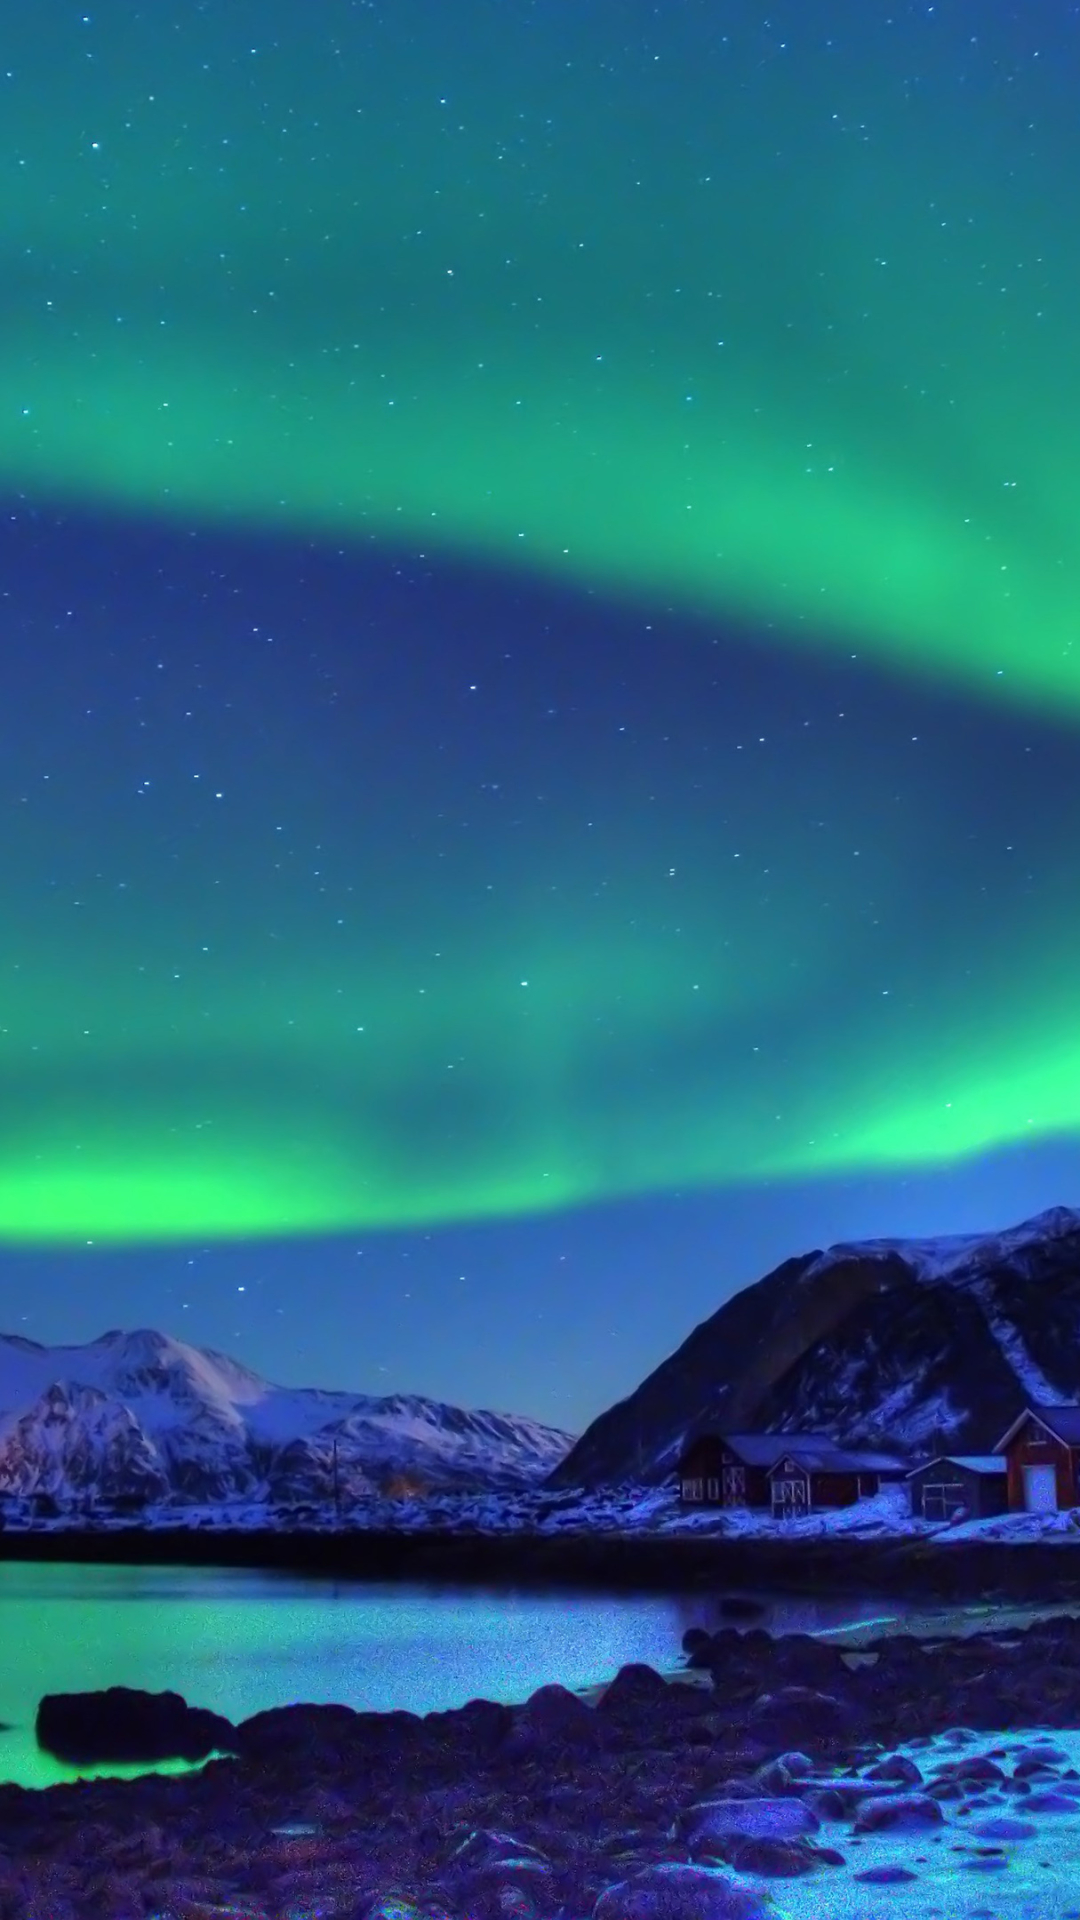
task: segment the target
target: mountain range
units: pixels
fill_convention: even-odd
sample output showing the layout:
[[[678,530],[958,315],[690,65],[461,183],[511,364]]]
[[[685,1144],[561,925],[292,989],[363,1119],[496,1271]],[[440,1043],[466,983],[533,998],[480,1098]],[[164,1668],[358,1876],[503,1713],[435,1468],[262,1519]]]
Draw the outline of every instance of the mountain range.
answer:
[[[592,1488],[629,1481],[655,1483],[670,1476],[688,1436],[707,1429],[827,1432],[837,1442],[919,1453],[987,1450],[1028,1402],[1073,1403],[1080,1399],[1080,1211],[1058,1206],[1006,1231],[928,1239],[878,1239],[840,1244],[794,1257],[726,1301],[631,1393],[592,1422],[551,1475],[551,1486]]]
[[[47,1347],[18,1335],[0,1335],[0,1495],[50,1495],[59,1501],[223,1503],[241,1500],[283,1505],[327,1498],[337,1472],[342,1495],[400,1491],[515,1490],[542,1481],[571,1444],[572,1436],[526,1418],[483,1411],[470,1412],[416,1395],[373,1397],[348,1392],[275,1386],[233,1359],[151,1330],[111,1331],[84,1345]]]
[[[524,1417],[464,1410],[416,1395],[373,1397],[348,1392],[275,1386],[230,1357],[148,1330],[109,1332],[84,1345],[47,1347],[18,1335],[0,1335],[0,1496],[51,1495],[62,1503],[299,1505],[328,1499],[337,1481],[343,1498],[375,1494],[488,1492],[658,1484],[670,1478],[688,1437],[706,1429],[827,1432],[838,1443],[920,1453],[988,1450],[1025,1404],[1080,1401],[1080,1211],[1058,1206],[1008,1230],[974,1235],[850,1242],[796,1256],[725,1301],[626,1398],[599,1415],[578,1438]]]

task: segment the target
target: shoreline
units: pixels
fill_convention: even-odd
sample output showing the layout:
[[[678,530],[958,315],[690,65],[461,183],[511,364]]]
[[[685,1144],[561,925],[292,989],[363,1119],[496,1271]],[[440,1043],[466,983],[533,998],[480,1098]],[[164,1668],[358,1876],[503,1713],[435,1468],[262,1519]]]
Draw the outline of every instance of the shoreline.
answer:
[[[1038,1833],[1014,1815],[1049,1811],[1057,1849],[1080,1799],[1070,1797],[1069,1755],[1053,1749],[1052,1729],[1080,1727],[1080,1622],[1055,1620],[1012,1635],[925,1646],[902,1634],[881,1636],[861,1659],[800,1634],[777,1641],[721,1629],[696,1656],[693,1670],[623,1666],[592,1702],[549,1684],[515,1707],[480,1699],[427,1716],[299,1704],[256,1714],[236,1727],[236,1752],[184,1775],[95,1780],[38,1791],[0,1786],[0,1844],[15,1914],[63,1920],[154,1911],[194,1920],[227,1910],[252,1920],[285,1920],[299,1908],[357,1920],[404,1908],[451,1916],[514,1911],[499,1889],[544,1896],[540,1910],[570,1920],[596,1913],[612,1887],[677,1870],[709,1891],[729,1870],[761,1900],[739,1914],[757,1920],[799,1896],[792,1920],[844,1920],[856,1907],[881,1821],[863,1839],[863,1807],[916,1800],[918,1836],[883,1840],[887,1879],[913,1880],[933,1871],[934,1824],[947,1845],[935,1862],[946,1877],[969,1862],[1008,1865],[1013,1840]],[[984,1833],[968,1814],[998,1822]]]
[[[399,1581],[644,1593],[705,1592],[728,1588],[763,1588],[792,1594],[962,1601],[1051,1602],[1080,1599],[1080,1540],[1057,1543],[948,1542],[928,1539],[808,1540],[689,1538],[580,1533],[556,1535],[370,1531],[278,1532],[180,1528],[147,1530],[132,1527],[105,1531],[63,1529],[47,1532],[0,1531],[0,1562],[227,1567],[298,1573],[315,1578],[351,1579],[362,1583]]]

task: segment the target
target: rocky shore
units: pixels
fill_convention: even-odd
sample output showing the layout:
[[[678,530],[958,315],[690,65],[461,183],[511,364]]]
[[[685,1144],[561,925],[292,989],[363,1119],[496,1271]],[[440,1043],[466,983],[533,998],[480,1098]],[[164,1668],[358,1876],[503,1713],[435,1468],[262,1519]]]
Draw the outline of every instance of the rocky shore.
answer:
[[[895,1634],[854,1653],[804,1636],[690,1630],[690,1684],[670,1684],[647,1666],[625,1667],[594,1705],[551,1685],[517,1708],[482,1700],[427,1717],[304,1704],[258,1714],[235,1729],[236,1753],[190,1775],[90,1782],[38,1791],[0,1787],[0,1920],[331,1920],[588,1920],[756,1920],[790,1910],[799,1886],[813,1891],[798,1912],[852,1914],[859,1887],[914,1879],[947,1857],[957,1872],[1008,1868],[1017,1848],[1036,1846],[1047,1820],[1080,1822],[1080,1773],[1045,1730],[1080,1728],[1080,1623],[1059,1617],[1025,1630],[928,1643]],[[1080,1910],[1063,1901],[1037,1909],[1048,1917]],[[885,1835],[895,1854],[872,1851]]]
[[[690,1592],[739,1586],[816,1595],[859,1595],[944,1601],[1080,1601],[1080,1536],[1060,1543],[949,1542],[945,1536],[783,1540],[588,1532],[554,1534],[352,1530],[301,1532],[131,1528],[105,1532],[75,1529],[0,1533],[0,1561],[248,1567],[362,1581],[418,1581],[653,1593]]]

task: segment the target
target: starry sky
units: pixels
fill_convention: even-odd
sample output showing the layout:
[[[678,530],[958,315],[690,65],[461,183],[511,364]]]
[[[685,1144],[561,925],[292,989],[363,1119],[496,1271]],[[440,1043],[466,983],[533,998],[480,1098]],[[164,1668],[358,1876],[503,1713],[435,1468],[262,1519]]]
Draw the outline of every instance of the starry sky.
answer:
[[[50,1343],[146,1324],[225,1350],[284,1383],[423,1392],[579,1427],[636,1382],[721,1301],[791,1253],[861,1234],[970,1230],[1080,1199],[1080,358],[1080,247],[1064,182],[1080,167],[1080,9],[1057,0],[783,0],[766,11],[743,0],[158,0],[42,1],[11,25],[0,59],[0,819],[0,1325]]]

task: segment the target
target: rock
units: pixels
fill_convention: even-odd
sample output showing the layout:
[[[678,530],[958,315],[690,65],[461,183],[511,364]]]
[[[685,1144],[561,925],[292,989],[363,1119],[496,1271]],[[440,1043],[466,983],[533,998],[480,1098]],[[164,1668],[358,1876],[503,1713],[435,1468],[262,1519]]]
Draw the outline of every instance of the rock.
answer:
[[[908,1831],[943,1824],[944,1816],[938,1800],[925,1793],[899,1794],[873,1797],[864,1801],[856,1816],[854,1827],[856,1834],[884,1831]]]
[[[463,1835],[452,1848],[450,1856],[452,1866],[473,1871],[480,1869],[488,1871],[509,1861],[527,1858],[534,1863],[546,1864],[539,1850],[521,1841],[513,1834],[485,1828],[474,1828]]]
[[[692,1626],[683,1633],[681,1644],[684,1653],[691,1654],[697,1650],[708,1647],[711,1643],[712,1637],[709,1631],[699,1626]]]
[[[679,1863],[663,1863],[643,1870],[629,1879],[609,1886],[600,1894],[593,1909],[593,1920],[769,1920],[774,1911],[771,1902],[723,1869]]]
[[[597,1711],[563,1686],[553,1683],[536,1690],[523,1705],[514,1711],[512,1722],[497,1750],[502,1757],[525,1756],[552,1743],[569,1744],[575,1747],[595,1748],[600,1742],[602,1731],[597,1718]]]
[[[537,1899],[550,1908],[554,1876],[551,1864],[522,1848],[518,1852],[452,1872],[448,1877],[448,1887],[455,1909],[479,1919],[485,1909],[493,1910],[493,1915],[504,1914],[510,1920],[515,1911],[521,1911],[524,1896],[524,1912],[534,1911]]]
[[[509,1733],[514,1721],[514,1710],[510,1705],[481,1698],[473,1698],[462,1707],[425,1714],[423,1727],[444,1732],[452,1743],[467,1746],[480,1753],[494,1752]]]
[[[800,1800],[791,1798],[718,1798],[691,1806],[680,1818],[678,1825],[690,1848],[704,1849],[711,1843],[734,1834],[760,1836],[781,1840],[797,1838],[817,1830],[820,1824],[817,1814]]]
[[[835,1787],[830,1785],[817,1787],[806,1793],[804,1802],[816,1813],[820,1820],[836,1821],[845,1818],[849,1809],[843,1797]]]
[[[1034,1823],[1003,1815],[994,1816],[972,1823],[968,1831],[977,1838],[989,1840],[1018,1839],[1035,1837],[1039,1830]]]
[[[814,1762],[809,1756],[797,1750],[788,1750],[759,1768],[754,1777],[755,1785],[766,1793],[778,1793],[790,1788],[797,1791],[799,1783],[814,1773]]]
[[[205,1709],[192,1707],[175,1691],[152,1693],[116,1686],[107,1690],[45,1695],[39,1703],[35,1725],[38,1746],[69,1764],[158,1762],[170,1759],[197,1761],[216,1751],[238,1753],[237,1729],[224,1717]]]
[[[1006,1776],[1003,1769],[994,1761],[987,1756],[969,1756],[961,1760],[950,1764],[942,1773],[941,1777],[948,1777],[959,1782],[1004,1782]]]
[[[1014,1763],[1013,1779],[1056,1778],[1056,1768],[1049,1760],[1029,1752]]]
[[[239,1723],[236,1732],[237,1749],[244,1758],[282,1767],[303,1756],[309,1766],[313,1757],[323,1752],[328,1761],[344,1752],[373,1752],[392,1754],[421,1733],[424,1723],[419,1716],[399,1709],[389,1713],[359,1712],[340,1704],[294,1705],[264,1710]]]
[[[1032,1792],[1024,1802],[1026,1812],[1056,1813],[1061,1812],[1077,1812],[1077,1803],[1075,1798],[1059,1791],[1041,1789]]]
[[[812,1687],[794,1684],[759,1694],[752,1704],[751,1711],[756,1716],[790,1715],[797,1713],[804,1715],[809,1725],[816,1730],[819,1722],[824,1721],[831,1727],[837,1724],[847,1724],[852,1717],[852,1708],[833,1694],[822,1692]]]
[[[654,1668],[644,1663],[635,1662],[623,1665],[603,1694],[597,1710],[605,1714],[627,1713],[637,1711],[651,1703],[667,1709],[672,1703],[671,1697],[674,1690]]]
[[[737,1595],[725,1595],[720,1599],[719,1610],[722,1618],[730,1620],[746,1620],[763,1618],[769,1610],[766,1604],[749,1597]]]
[[[727,1837],[718,1843],[716,1849],[722,1859],[737,1872],[768,1877],[794,1878],[812,1872],[821,1864],[817,1852],[803,1840],[783,1840],[764,1835],[739,1834]]]
[[[923,1777],[917,1765],[906,1755],[894,1754],[870,1766],[866,1771],[865,1778],[872,1781],[898,1782],[905,1785],[922,1786]]]
[[[1032,1743],[1018,1747],[1013,1753],[1014,1775],[1022,1778],[1025,1773],[1040,1767],[1051,1768],[1067,1765],[1067,1756],[1061,1749],[1049,1744]]]

